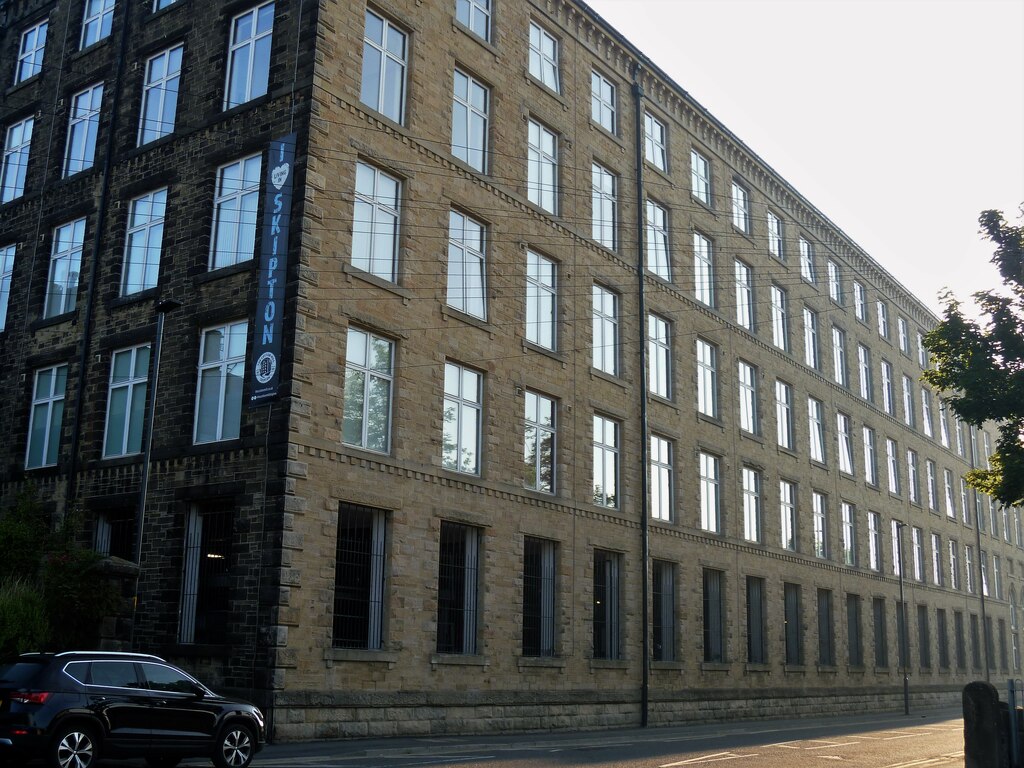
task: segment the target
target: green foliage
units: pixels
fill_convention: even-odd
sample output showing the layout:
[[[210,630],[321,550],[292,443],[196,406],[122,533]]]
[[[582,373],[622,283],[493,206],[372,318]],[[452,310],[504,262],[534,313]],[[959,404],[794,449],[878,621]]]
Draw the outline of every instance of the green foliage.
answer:
[[[926,346],[936,367],[924,372],[923,379],[941,392],[945,401],[960,418],[975,426],[992,420],[999,424],[999,435],[990,461],[991,469],[975,469],[965,477],[970,486],[991,496],[1004,505],[1024,505],[1024,227],[1008,225],[1001,212],[989,210],[982,213],[979,219],[982,234],[997,246],[992,261],[1000,272],[1006,292],[985,291],[974,294],[982,319],[978,321],[965,317],[959,301],[949,294],[944,297],[943,320],[923,338]]]
[[[45,647],[49,634],[49,627],[45,612],[45,606],[42,594],[36,587],[22,579],[12,579],[0,584],[0,657],[16,654]]]
[[[20,494],[14,507],[0,513],[0,552],[4,553],[0,561],[0,585],[11,579],[33,579],[36,575],[45,550],[50,529],[47,515],[30,489]]]

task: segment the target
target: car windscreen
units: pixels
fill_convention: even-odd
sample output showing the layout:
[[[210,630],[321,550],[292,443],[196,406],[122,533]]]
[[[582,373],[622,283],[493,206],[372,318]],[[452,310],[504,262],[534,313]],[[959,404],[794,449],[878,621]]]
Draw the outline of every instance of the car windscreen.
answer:
[[[30,685],[39,673],[46,668],[47,661],[17,661],[15,662],[0,663],[0,687],[7,688],[18,688]]]

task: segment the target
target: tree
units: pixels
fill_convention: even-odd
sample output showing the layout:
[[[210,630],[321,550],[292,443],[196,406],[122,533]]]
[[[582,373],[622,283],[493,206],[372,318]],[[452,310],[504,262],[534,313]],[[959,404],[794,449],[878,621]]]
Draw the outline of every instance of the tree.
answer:
[[[989,457],[990,468],[973,469],[966,477],[968,485],[991,496],[1004,506],[1024,505],[1024,227],[1010,225],[999,211],[987,210],[980,215],[981,234],[996,245],[992,261],[1000,273],[1006,293],[989,290],[976,293],[973,297],[980,311],[980,320],[969,319],[961,310],[961,303],[949,292],[943,297],[943,320],[924,337],[924,344],[931,354],[935,367],[924,372],[923,379],[937,389],[956,415],[969,424],[980,425],[987,421],[997,422],[999,433],[994,452]]]

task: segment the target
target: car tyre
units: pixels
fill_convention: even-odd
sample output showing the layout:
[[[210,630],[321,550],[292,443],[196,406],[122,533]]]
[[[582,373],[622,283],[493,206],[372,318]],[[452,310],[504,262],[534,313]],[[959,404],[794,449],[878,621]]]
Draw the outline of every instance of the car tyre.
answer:
[[[182,758],[177,756],[149,756],[144,759],[149,768],[175,768],[180,763]]]
[[[50,743],[47,756],[47,763],[50,768],[94,768],[99,758],[99,742],[92,727],[79,724],[69,724],[61,727],[55,734]]]
[[[212,761],[217,768],[248,768],[256,752],[256,744],[254,732],[251,727],[240,723],[231,723],[221,731],[216,743],[215,751],[212,757]]]

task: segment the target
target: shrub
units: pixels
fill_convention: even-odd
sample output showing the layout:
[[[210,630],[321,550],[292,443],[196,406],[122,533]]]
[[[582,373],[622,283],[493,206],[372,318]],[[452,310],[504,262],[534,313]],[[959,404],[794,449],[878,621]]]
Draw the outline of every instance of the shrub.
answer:
[[[42,594],[32,585],[21,579],[11,579],[0,585],[0,657],[35,650],[40,650],[48,645],[49,631],[45,601]]]

